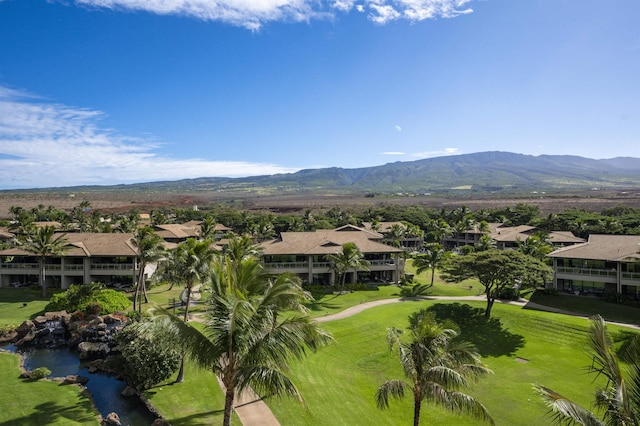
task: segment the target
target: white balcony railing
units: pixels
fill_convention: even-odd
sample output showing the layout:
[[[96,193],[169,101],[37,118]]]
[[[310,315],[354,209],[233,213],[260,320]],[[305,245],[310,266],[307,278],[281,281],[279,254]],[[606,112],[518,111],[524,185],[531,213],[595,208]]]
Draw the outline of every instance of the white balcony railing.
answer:
[[[609,269],[585,268],[557,267],[557,273],[563,273],[576,275],[598,276],[603,277],[617,277],[617,271]]]

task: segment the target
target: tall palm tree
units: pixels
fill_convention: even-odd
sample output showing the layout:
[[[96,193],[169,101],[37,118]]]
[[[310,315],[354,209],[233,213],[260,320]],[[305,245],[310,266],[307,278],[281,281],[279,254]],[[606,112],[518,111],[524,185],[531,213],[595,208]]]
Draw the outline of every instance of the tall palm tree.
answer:
[[[55,227],[51,226],[45,226],[43,227],[35,228],[33,232],[21,236],[19,242],[24,250],[38,257],[39,271],[39,284],[42,289],[42,297],[46,297],[45,270],[45,258],[53,256],[62,256],[67,247],[66,234],[55,235]]]
[[[626,366],[622,365],[616,353],[612,340],[606,330],[605,322],[601,316],[597,315],[590,318],[589,343],[592,356],[592,362],[588,369],[590,373],[603,376],[606,380],[605,387],[595,389],[595,409],[604,413],[601,421],[596,414],[550,389],[540,385],[534,385],[534,389],[539,393],[550,408],[558,424],[605,425],[619,426],[640,424],[640,338],[636,337],[629,345],[622,356],[622,361],[626,362]]]
[[[175,251],[173,258],[173,265],[176,269],[175,273],[182,278],[185,288],[186,301],[184,299],[185,307],[183,317],[183,322],[187,323],[189,316],[189,311],[193,288],[198,284],[204,284],[208,277],[216,252],[212,249],[209,241],[204,241],[198,242],[193,238],[189,238],[184,242],[179,244]],[[184,381],[184,368],[185,356],[183,354],[176,382],[180,383]]]
[[[185,287],[186,303],[183,320],[187,323],[189,316],[189,309],[191,301],[192,291],[195,285],[200,284],[204,284],[208,279],[212,263],[217,253],[212,249],[209,241],[204,241],[198,242],[193,238],[189,238],[184,242],[179,244],[176,249],[175,258],[176,262],[175,267],[179,276],[181,276]]]
[[[249,258],[236,263],[227,258],[221,259],[213,263],[211,288],[212,296],[209,307],[209,320],[205,322],[203,333],[165,312],[151,325],[170,332],[176,345],[187,353],[188,357],[201,367],[213,372],[223,384],[225,389],[224,426],[229,425],[235,396],[251,387],[262,395],[288,396],[302,400],[297,388],[288,376],[290,359],[302,359],[307,349],[314,350],[332,341],[331,337],[306,315],[292,313],[291,309],[299,306],[301,301],[308,297],[294,276],[286,274],[274,280],[266,274],[257,260]],[[286,310],[286,317],[278,314]]]
[[[138,277],[134,294],[133,309],[135,312],[137,302],[140,312],[142,311],[142,296],[146,304],[148,301],[146,286],[146,279],[145,270],[148,265],[158,262],[166,257],[166,251],[163,245],[163,239],[154,232],[153,228],[146,226],[137,230],[132,241],[133,245],[138,249],[139,270]]]
[[[438,266],[449,257],[450,253],[444,250],[440,244],[436,243],[430,246],[424,253],[415,256],[413,260],[413,264],[416,269],[416,274],[420,274],[425,271],[431,270],[431,278],[430,287],[434,286],[435,271]]]
[[[399,339],[403,331],[396,328],[389,328],[387,338],[390,348],[399,347],[401,365],[408,380],[388,380],[380,386],[375,395],[376,403],[379,409],[389,408],[389,398],[402,399],[408,390],[413,394],[414,404],[414,426],[419,426],[422,402],[426,401],[443,407],[457,413],[470,415],[493,425],[493,420],[484,406],[472,397],[456,390],[468,386],[471,380],[492,373],[482,363],[478,354],[470,343],[454,340],[458,335],[457,326],[450,321],[437,322],[434,313],[426,310],[422,310],[410,316],[410,339],[407,343]]]
[[[363,253],[360,250],[355,243],[350,242],[342,245],[341,251],[327,256],[327,259],[331,262],[333,269],[337,272],[340,277],[341,286],[340,293],[343,293],[347,273],[351,268],[356,275],[358,269],[368,270],[370,264],[364,257]]]

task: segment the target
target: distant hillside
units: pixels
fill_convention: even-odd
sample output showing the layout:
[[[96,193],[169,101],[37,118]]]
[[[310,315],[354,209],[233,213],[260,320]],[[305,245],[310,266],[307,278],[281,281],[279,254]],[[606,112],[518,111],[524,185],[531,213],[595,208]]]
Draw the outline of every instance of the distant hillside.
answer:
[[[447,193],[465,191],[474,192],[516,193],[528,191],[560,191],[576,189],[607,188],[640,188],[640,158],[627,157],[601,160],[590,159],[577,156],[560,156],[548,155],[534,156],[503,152],[484,152],[471,154],[440,157],[408,162],[396,162],[374,167],[347,169],[335,167],[331,168],[302,170],[296,173],[242,178],[204,178],[114,186],[114,189],[138,191],[166,191],[173,192],[214,191],[264,195],[294,193],[363,193],[380,194],[401,192],[406,193]],[[103,190],[110,187],[94,187]],[[92,187],[81,187],[83,191]]]

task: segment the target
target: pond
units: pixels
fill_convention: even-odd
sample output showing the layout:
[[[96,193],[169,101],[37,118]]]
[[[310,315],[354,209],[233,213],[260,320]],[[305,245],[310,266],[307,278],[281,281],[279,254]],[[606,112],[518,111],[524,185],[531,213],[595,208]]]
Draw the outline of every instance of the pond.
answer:
[[[127,384],[112,376],[99,373],[90,373],[80,361],[77,353],[66,349],[48,349],[44,348],[21,350],[12,345],[0,346],[0,349],[19,354],[24,357],[24,369],[31,370],[41,367],[45,367],[52,371],[52,377],[64,377],[68,375],[80,375],[90,379],[85,386],[91,394],[96,407],[104,418],[111,412],[118,413],[122,424],[134,426],[150,425],[156,418],[136,396],[130,397],[124,397],[119,394]]]

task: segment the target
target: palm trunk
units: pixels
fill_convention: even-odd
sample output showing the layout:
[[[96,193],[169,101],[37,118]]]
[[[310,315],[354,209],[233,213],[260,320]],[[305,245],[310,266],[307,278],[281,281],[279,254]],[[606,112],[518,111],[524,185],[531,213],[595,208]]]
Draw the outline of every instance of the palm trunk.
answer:
[[[229,426],[233,407],[235,389],[231,386],[226,388],[225,397],[224,418],[223,422],[223,426]]]
[[[432,270],[431,278],[431,282],[430,287],[433,287],[434,283],[435,273],[435,267],[433,267]]]
[[[185,359],[185,355],[183,351],[181,358],[180,368],[175,382],[178,383],[182,383],[184,380],[184,371]]]
[[[47,293],[46,289],[45,276],[45,271],[44,258],[40,258],[39,260],[40,278],[40,284],[42,288],[42,297],[46,299]]]
[[[184,315],[184,319],[183,319],[185,323],[188,322],[188,315],[190,303],[191,295],[191,287],[189,286],[185,288],[187,288],[187,297]]]
[[[422,400],[418,397],[414,397],[414,420],[413,425],[415,426],[419,426],[420,420],[421,404]]]

